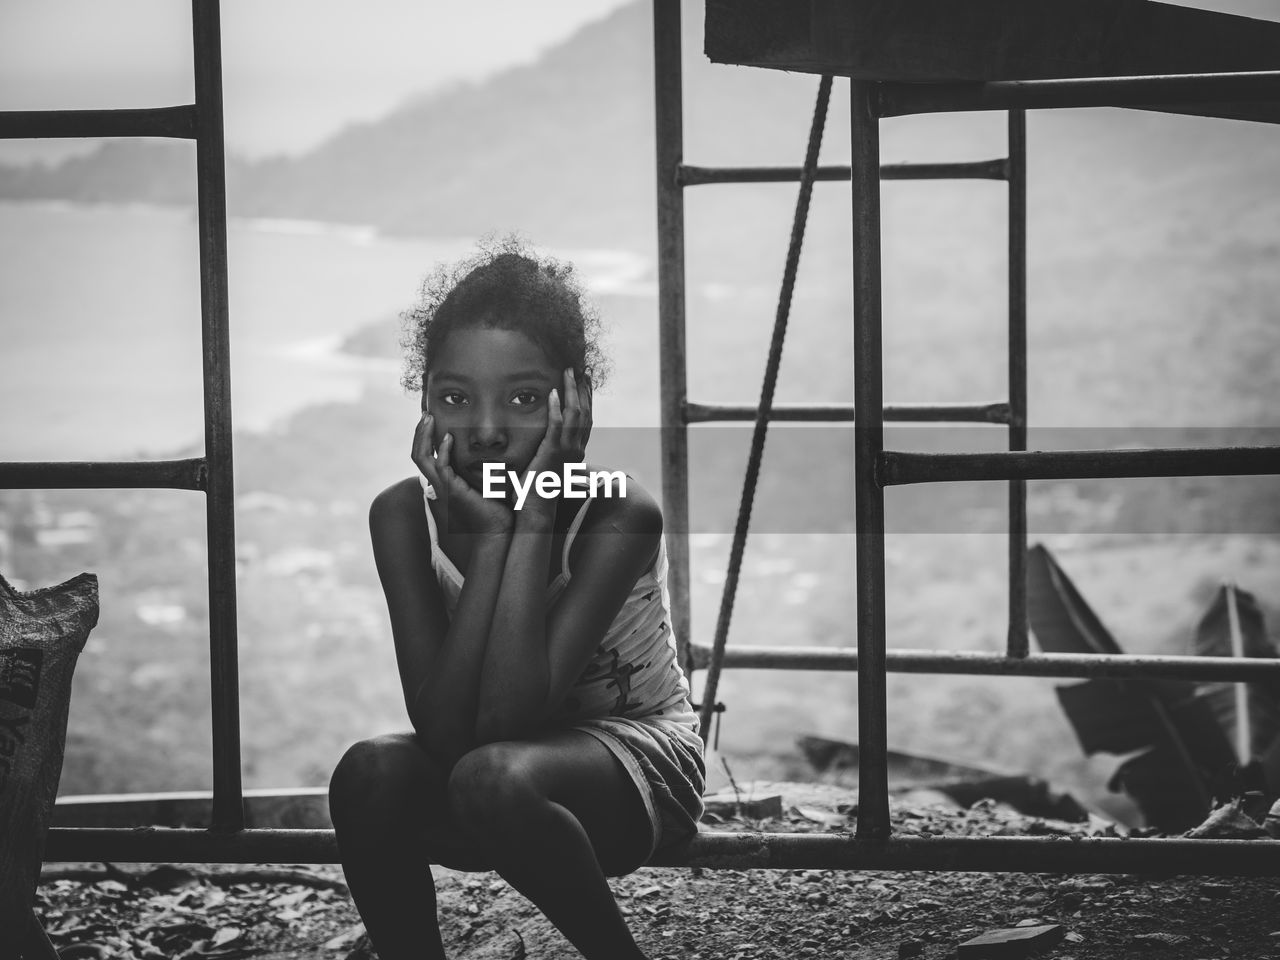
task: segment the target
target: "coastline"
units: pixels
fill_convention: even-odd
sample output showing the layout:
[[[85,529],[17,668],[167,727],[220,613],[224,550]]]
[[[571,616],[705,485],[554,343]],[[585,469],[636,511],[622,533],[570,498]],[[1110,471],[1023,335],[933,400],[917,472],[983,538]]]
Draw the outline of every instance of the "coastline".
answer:
[[[0,408],[38,413],[33,417],[10,415],[0,422],[0,458],[12,460],[100,459],[155,456],[199,446],[202,430],[198,266],[192,208],[138,203],[79,204],[56,200],[18,201],[0,200],[0,246],[17,252],[0,266],[0,310],[7,349],[0,359]],[[387,322],[414,301],[423,278],[440,260],[452,260],[472,249],[472,239],[387,237],[372,227],[307,220],[232,217],[229,221],[232,411],[236,432],[272,431],[311,406],[358,400],[369,389],[398,389],[399,359],[343,349],[363,331]],[[644,295],[652,273],[647,259],[625,250],[556,250],[556,254],[577,264],[593,295]]]

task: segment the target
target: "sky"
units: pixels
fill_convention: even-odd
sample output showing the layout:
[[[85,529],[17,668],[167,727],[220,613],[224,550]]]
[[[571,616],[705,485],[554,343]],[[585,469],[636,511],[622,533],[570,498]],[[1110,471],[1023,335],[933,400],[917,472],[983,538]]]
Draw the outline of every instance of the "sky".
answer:
[[[223,0],[221,7],[226,138],[230,151],[249,157],[305,151],[349,122],[378,119],[412,96],[456,81],[476,79],[533,58],[586,23],[603,17],[628,0],[360,0]],[[171,105],[192,102],[190,4],[175,0],[0,0],[0,110],[47,109],[95,109]],[[0,160],[50,159],[92,146],[84,141],[19,141],[0,144]]]

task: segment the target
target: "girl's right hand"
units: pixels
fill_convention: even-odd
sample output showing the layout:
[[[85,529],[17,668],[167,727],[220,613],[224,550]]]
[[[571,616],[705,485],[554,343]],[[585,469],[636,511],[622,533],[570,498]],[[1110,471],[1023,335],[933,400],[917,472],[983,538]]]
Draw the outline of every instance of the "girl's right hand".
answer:
[[[455,517],[461,523],[465,532],[476,534],[504,534],[512,532],[515,525],[514,511],[502,498],[485,498],[451,468],[451,454],[454,442],[452,434],[446,433],[436,453],[433,440],[434,424],[432,415],[427,411],[420,420],[415,431],[412,454],[413,461],[432,486],[445,509],[445,516],[452,522]]]

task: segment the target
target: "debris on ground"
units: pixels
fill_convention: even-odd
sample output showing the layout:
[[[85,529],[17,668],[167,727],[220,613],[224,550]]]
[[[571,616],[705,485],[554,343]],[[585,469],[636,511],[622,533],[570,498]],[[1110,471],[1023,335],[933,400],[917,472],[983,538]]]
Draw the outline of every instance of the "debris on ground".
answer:
[[[1243,811],[1244,798],[1237,798],[1215,808],[1201,824],[1186,832],[1187,838],[1208,839],[1256,839],[1269,837],[1269,831]]]
[[[753,819],[766,819],[780,817],[782,813],[782,794],[773,794],[762,797],[744,796],[740,793],[719,793],[703,798],[705,813],[722,819],[729,817],[741,817]]]
[[[962,960],[1019,960],[1044,950],[1062,939],[1065,934],[1060,924],[1038,924],[1033,921],[1027,921],[1015,927],[989,931],[960,944],[957,949],[957,956]]]
[[[993,931],[1058,926],[1062,937],[1035,955],[1050,960],[1124,960],[1148,955],[1166,960],[1280,957],[1280,879],[1181,877],[1149,879],[1125,875],[1080,875],[647,868],[610,882],[623,914],[651,960],[894,960],[958,960],[960,946]],[[37,894],[37,911],[64,959],[210,960],[370,960],[374,957],[336,866],[138,865],[50,864]],[[438,914],[449,956],[458,960],[579,960],[579,955],[534,907],[494,873],[463,873],[437,868]],[[935,806],[904,795],[893,798],[892,819],[897,835],[932,836],[1026,835],[1122,836],[1113,825],[1032,817],[990,800],[963,809],[950,802]],[[782,797],[782,816],[768,820],[726,815],[710,828],[718,831],[853,832],[857,793],[827,784],[755,783],[743,795]]]

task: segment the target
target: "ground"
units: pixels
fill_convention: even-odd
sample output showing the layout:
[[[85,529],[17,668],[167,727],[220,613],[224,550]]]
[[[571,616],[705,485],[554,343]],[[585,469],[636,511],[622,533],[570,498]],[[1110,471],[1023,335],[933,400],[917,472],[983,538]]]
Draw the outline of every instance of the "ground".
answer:
[[[986,931],[1029,923],[1061,924],[1062,939],[1038,955],[1055,960],[1211,960],[1280,960],[1280,880],[1177,878],[1151,880],[1128,876],[1017,874],[854,872],[811,870],[714,870],[649,868],[611,882],[640,944],[654,960],[775,960],[811,957],[874,960],[914,957],[933,960],[956,957],[958,945]],[[371,955],[337,867],[267,867],[48,865],[39,891],[38,910],[63,958],[256,958],[271,960],[367,960]],[[567,960],[580,956],[531,905],[495,875],[439,871],[440,922],[452,957],[462,960]],[[955,835],[1110,831],[1101,823],[1071,825],[1028,817],[987,800],[963,811],[932,796],[903,796],[894,802],[894,830]],[[782,793],[783,816],[762,821],[732,815],[710,825],[716,830],[846,831],[852,793],[819,785],[775,784],[755,786],[754,794]]]

